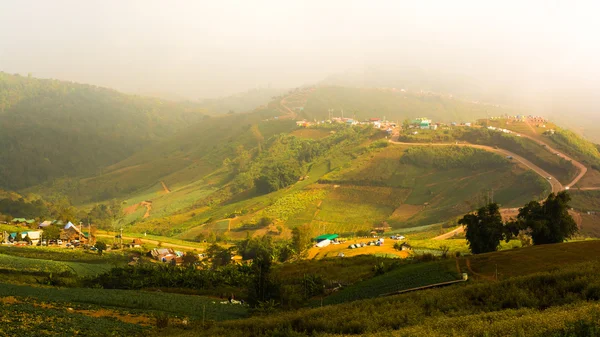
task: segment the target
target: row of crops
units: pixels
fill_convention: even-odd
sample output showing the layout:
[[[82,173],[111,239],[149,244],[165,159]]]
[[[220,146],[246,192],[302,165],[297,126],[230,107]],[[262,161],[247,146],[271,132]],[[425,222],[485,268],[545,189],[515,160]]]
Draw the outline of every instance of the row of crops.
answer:
[[[96,289],[86,288],[61,288],[37,287],[0,283],[0,297],[13,296],[20,298],[33,298],[39,301],[61,303],[72,305],[89,305],[101,307],[119,308],[134,312],[149,313],[155,313],[159,312],[179,316],[187,316],[193,318],[202,318],[203,313],[206,320],[223,320],[247,317],[247,307],[239,305],[222,304],[217,300],[207,297],[159,292],[151,292],[127,290]]]
[[[95,337],[96,336],[140,336],[149,328],[136,324],[123,322],[109,317],[93,317],[78,313],[69,312],[65,309],[59,308],[46,308],[27,302],[22,302],[9,305],[0,305],[0,335],[5,336],[35,337],[40,336],[74,336],[78,335]]]
[[[28,258],[3,254],[0,254],[0,270],[8,271],[12,271],[24,273],[41,274],[46,274],[63,275],[70,274],[83,277],[90,276],[105,272],[112,268],[111,264],[56,261],[43,259]]]
[[[324,299],[323,304],[335,304],[369,298],[373,298],[383,294],[424,286],[451,281],[458,280],[459,276],[455,269],[453,269],[453,264],[446,261],[434,261],[436,262],[408,264],[397,268],[384,274],[353,285],[329,296]]]

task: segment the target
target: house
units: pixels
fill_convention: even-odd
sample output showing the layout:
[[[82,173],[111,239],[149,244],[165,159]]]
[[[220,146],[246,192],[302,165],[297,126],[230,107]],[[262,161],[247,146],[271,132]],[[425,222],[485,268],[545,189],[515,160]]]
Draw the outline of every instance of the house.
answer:
[[[25,239],[25,237],[29,237],[30,240],[32,245],[37,245],[40,241],[43,232],[40,230],[36,231],[32,231],[22,232],[21,235],[22,239]]]
[[[52,225],[52,221],[48,220],[41,222],[38,227],[39,228],[44,229],[42,228],[47,228],[47,227]]]
[[[87,238],[82,231],[69,221],[65,226],[61,232],[60,237],[62,240],[66,240],[68,242],[75,240],[78,240],[83,243],[87,241]]]
[[[411,122],[416,127],[420,128],[421,129],[429,129],[432,122],[431,120],[425,117],[420,117],[422,118],[417,118]]]
[[[13,224],[18,225],[27,226],[34,223],[36,221],[34,220],[28,220],[24,218],[15,218],[12,220]]]

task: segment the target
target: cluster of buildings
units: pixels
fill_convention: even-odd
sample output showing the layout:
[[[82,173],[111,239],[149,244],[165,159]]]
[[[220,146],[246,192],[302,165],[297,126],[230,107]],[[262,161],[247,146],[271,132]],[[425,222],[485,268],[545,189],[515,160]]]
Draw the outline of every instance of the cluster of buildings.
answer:
[[[91,237],[93,241],[93,235],[89,232],[84,232],[81,227],[77,227],[73,223],[69,222],[66,224],[59,220],[47,220],[38,224],[37,229],[30,229],[35,220],[28,220],[24,218],[16,218],[11,221],[12,224],[26,227],[29,229],[19,232],[3,233],[2,242],[6,244],[36,245],[40,244],[44,237],[43,232],[50,227],[58,227],[60,231],[60,240],[67,242],[75,241],[76,240],[81,243],[88,243]]]
[[[321,121],[313,122],[305,120],[300,121],[296,121],[297,126],[307,128],[315,125],[326,124],[343,124],[348,126],[361,125],[372,125],[374,128],[381,129],[391,134],[393,129],[398,125],[394,122],[385,120],[385,118],[370,118],[363,121],[359,121],[353,118],[336,117],[332,117],[331,119]]]
[[[436,130],[441,127],[447,127],[448,125],[444,123],[433,123],[432,120],[426,117],[419,117],[421,118],[416,118],[410,122],[408,128],[411,129],[432,130]],[[469,122],[461,123],[453,122],[449,125],[454,126],[461,126],[470,127],[473,125]]]
[[[180,251],[175,251],[170,248],[154,248],[148,253],[152,258],[158,261],[171,264],[178,265],[183,263],[183,259],[184,253]]]

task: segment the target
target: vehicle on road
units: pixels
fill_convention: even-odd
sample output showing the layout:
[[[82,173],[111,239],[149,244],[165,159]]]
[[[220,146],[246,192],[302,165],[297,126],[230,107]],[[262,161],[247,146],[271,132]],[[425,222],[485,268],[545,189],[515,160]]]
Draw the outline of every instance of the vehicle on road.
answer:
[[[550,176],[548,176],[547,179],[550,180],[553,178]]]

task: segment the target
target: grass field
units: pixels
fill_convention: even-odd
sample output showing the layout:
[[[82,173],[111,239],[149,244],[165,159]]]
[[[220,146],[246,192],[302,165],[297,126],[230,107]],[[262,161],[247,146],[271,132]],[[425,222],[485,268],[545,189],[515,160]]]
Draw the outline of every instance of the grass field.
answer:
[[[461,257],[460,264],[462,270],[469,270],[466,260],[470,263],[471,270],[479,274],[490,276],[494,275],[497,269],[499,279],[521,276],[543,271],[551,270],[569,265],[585,262],[596,261],[600,260],[600,241],[594,240],[577,242],[536,246],[511,250],[506,250],[494,253],[483,254],[462,258]]]

